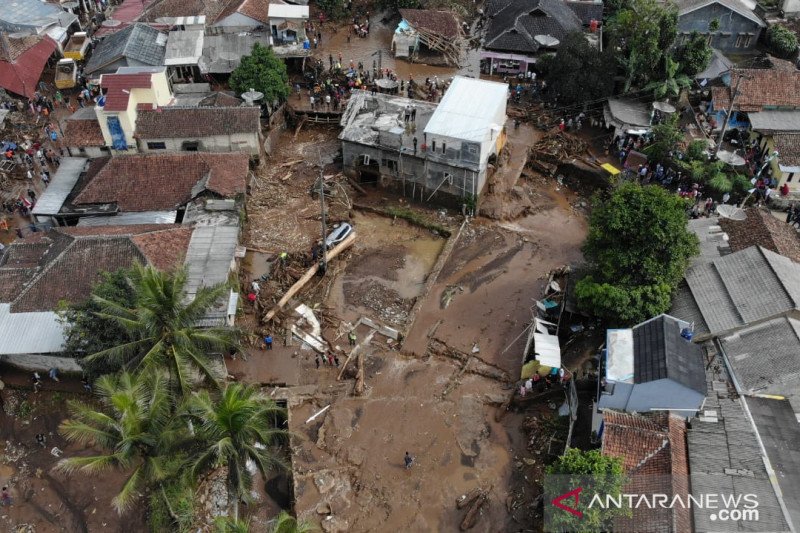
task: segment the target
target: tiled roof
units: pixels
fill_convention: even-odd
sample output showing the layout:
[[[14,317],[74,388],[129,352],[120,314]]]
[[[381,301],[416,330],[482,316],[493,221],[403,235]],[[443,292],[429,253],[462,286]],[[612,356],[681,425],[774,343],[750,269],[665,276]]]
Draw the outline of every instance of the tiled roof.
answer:
[[[106,74],[101,77],[101,87],[107,90],[104,109],[106,111],[123,111],[127,110],[130,96],[130,90],[137,88],[150,88],[152,85],[152,74],[148,73],[142,73],[138,74]]]
[[[206,97],[199,102],[199,107],[238,107],[242,102],[242,100],[234,96],[220,91],[217,91]]]
[[[21,37],[11,37],[5,32],[0,35],[0,61],[13,61],[25,52],[40,42],[44,37],[37,35],[28,35]]]
[[[0,301],[11,302],[11,313],[49,311],[55,310],[60,301],[77,302],[89,296],[92,287],[100,278],[100,273],[130,267],[135,262],[151,264],[161,269],[170,269],[182,264],[191,238],[192,228],[175,225],[108,226],[93,228],[58,228],[41,235],[31,244],[28,239],[15,242],[8,246],[0,267]]]
[[[800,265],[783,256],[756,245],[706,263],[692,265],[686,272],[685,280],[710,333],[715,335],[740,328],[754,322],[782,315],[790,311],[800,308]],[[673,310],[673,314],[680,319],[684,318]]]
[[[30,98],[37,89],[37,85],[48,60],[56,49],[56,42],[49,37],[43,37],[16,39],[9,38],[3,41],[9,46],[0,46],[0,54],[5,57],[0,59],[0,87],[15,94]]]
[[[739,251],[757,245],[789,258],[795,262],[800,264],[800,236],[793,227],[774,217],[767,209],[750,208],[745,211],[748,218],[741,221],[720,218],[719,224],[729,237],[730,248],[734,251]]]
[[[762,27],[767,26],[754,12],[743,3],[738,0],[676,0],[676,4],[679,16],[689,13],[713,4],[718,4]]]
[[[94,50],[90,59],[86,64],[85,73],[91,74],[122,58],[132,59],[138,64],[155,66],[163,64],[166,48],[166,36],[156,29],[144,24],[137,23],[104,38]]]
[[[417,29],[422,29],[434,34],[442,36],[448,39],[453,39],[459,36],[460,32],[459,24],[456,18],[451,12],[447,11],[416,9],[401,9],[400,14],[411,26]]]
[[[578,17],[584,26],[589,26],[592,20],[594,20],[601,24],[603,19],[603,3],[601,2],[578,0],[566,0],[565,3]]]
[[[490,0],[486,10],[489,21],[485,42],[485,48],[490,49],[531,53],[538,51],[541,45],[534,39],[538,35],[547,35],[562,41],[568,33],[582,30],[582,21],[571,8],[561,0]]]
[[[161,0],[152,3],[146,10],[140,19],[141,21],[154,22],[159,18],[172,17],[180,17],[194,15],[205,16],[208,21],[212,21],[216,19],[220,12],[222,12],[229,3],[237,3],[238,0]]]
[[[730,87],[716,87],[712,89],[712,98],[714,110],[728,109],[733,87],[738,83],[738,95],[734,106],[736,110],[747,112],[760,111],[766,108],[785,108],[792,109],[800,107],[800,71],[779,69],[736,69],[731,74]]]
[[[260,129],[259,117],[260,113],[259,107],[193,107],[189,108],[175,107],[166,107],[155,110],[141,111],[137,114],[136,127],[136,137],[144,139],[177,138],[196,138],[220,135],[245,134],[257,134]]]
[[[215,18],[215,23],[219,22],[222,20],[235,13],[239,13],[267,25],[269,21],[268,15],[270,0],[234,0]]]
[[[115,156],[75,198],[74,204],[95,204],[116,203],[121,212],[157,211],[173,209],[190,201],[193,196],[192,191],[202,180],[206,180],[205,189],[224,197],[231,197],[245,192],[249,158],[247,154],[239,153],[214,154],[210,153],[184,153],[180,154]]]
[[[64,143],[70,147],[99,147],[106,146],[98,120],[96,118],[87,120],[67,120],[64,130]]]
[[[800,133],[796,134],[787,133],[773,134],[773,138],[775,149],[779,152],[778,160],[781,165],[788,166],[800,166]]]
[[[667,315],[662,315],[633,327],[634,369],[634,383],[645,383],[665,379],[670,379],[702,394],[705,393],[705,382],[703,374],[702,348],[681,336],[681,324],[675,319]]]
[[[602,454],[621,458],[625,472],[629,477],[624,492],[644,494],[660,493],[685,496],[688,492],[688,471],[685,434],[686,426],[682,419],[663,412],[645,415],[622,413],[607,410],[603,412],[604,425],[602,443]],[[615,520],[613,531],[633,532],[689,531],[691,522],[688,510],[678,507],[672,510],[634,509],[632,517]]]

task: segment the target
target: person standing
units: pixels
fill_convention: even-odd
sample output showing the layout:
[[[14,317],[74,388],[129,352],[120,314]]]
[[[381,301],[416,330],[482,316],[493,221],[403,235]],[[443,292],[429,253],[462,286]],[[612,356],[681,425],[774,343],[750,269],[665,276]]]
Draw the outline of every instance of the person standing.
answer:
[[[33,372],[32,380],[33,384],[34,392],[38,393],[42,385],[41,376],[37,373],[39,372]]]
[[[320,359],[318,353],[315,358],[316,368],[319,369],[320,367]]]
[[[7,486],[3,486],[0,492],[0,503],[3,506],[12,506],[13,500],[11,496]]]
[[[271,334],[267,334],[264,339],[265,346],[266,350],[272,350],[273,340],[273,336],[272,338]]]
[[[348,334],[349,344],[351,346],[356,346],[356,342],[357,338],[356,334],[354,330],[350,330],[352,331]]]
[[[404,464],[406,469],[410,469],[413,463],[413,459],[410,455],[408,451],[405,452],[404,460]]]

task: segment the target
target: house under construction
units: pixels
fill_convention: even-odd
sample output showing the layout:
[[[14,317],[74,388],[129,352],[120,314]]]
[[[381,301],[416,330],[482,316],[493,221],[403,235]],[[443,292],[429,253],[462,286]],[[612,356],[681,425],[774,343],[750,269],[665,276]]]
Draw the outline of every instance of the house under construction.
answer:
[[[395,57],[407,58],[412,61],[416,61],[425,56],[440,54],[448,64],[458,65],[462,45],[463,35],[458,21],[452,13],[444,11],[413,9],[400,9],[402,19],[395,31],[392,43],[392,47]]]

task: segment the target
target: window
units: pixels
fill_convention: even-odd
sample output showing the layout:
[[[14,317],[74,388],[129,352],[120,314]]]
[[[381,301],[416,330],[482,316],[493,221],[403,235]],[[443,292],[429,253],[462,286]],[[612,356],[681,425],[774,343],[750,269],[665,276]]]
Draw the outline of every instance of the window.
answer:
[[[434,152],[435,152],[436,148],[436,142],[437,141],[433,140],[431,146],[431,151]]]
[[[792,181],[794,175],[793,171],[792,173],[790,173],[786,181],[787,183]]]
[[[744,43],[743,46],[745,47],[749,47],[751,44],[753,36],[752,34],[747,34],[745,37]]]
[[[390,171],[396,173],[398,169],[398,163],[396,160],[388,159],[383,159],[382,162],[382,166],[386,168]]]
[[[743,45],[746,35],[739,33],[735,42],[735,47],[740,49]]]
[[[744,47],[745,49],[751,45],[753,34],[739,33],[735,43],[735,47],[740,48]]]
[[[78,151],[80,155],[86,156],[86,149],[83,147],[79,147]]]
[[[147,146],[148,150],[165,150],[166,146],[165,142],[147,142]]]
[[[450,174],[445,172],[444,175],[444,180],[446,180],[450,186],[453,182],[453,176]]]
[[[442,145],[442,154],[445,154],[446,148],[446,143],[443,142]]]
[[[194,152],[199,151],[199,142],[197,141],[184,141],[182,144],[182,150],[185,151],[192,151]]]

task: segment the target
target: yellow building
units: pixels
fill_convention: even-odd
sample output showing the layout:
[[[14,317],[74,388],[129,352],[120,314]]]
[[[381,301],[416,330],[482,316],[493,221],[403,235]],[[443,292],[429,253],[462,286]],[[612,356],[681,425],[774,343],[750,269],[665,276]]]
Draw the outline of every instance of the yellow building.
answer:
[[[144,72],[107,74],[101,76],[100,85],[104,96],[98,101],[97,116],[106,145],[111,147],[114,154],[133,153],[137,151],[134,139],[137,111],[141,109],[153,109],[170,104],[173,98],[165,67],[155,69],[148,69]]]

